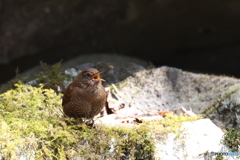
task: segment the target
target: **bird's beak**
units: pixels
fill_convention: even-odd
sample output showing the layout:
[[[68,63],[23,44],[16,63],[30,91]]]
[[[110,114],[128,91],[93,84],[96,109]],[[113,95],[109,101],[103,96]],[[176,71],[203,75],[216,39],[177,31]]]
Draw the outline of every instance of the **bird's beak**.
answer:
[[[95,80],[98,81],[105,81],[105,80],[100,78],[100,74],[103,72],[99,72],[95,74],[91,77]]]

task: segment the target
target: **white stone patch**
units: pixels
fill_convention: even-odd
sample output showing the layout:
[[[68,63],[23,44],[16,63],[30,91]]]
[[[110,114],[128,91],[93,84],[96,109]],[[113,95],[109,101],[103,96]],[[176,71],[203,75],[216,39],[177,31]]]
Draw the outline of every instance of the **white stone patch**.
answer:
[[[220,143],[221,140],[224,134],[222,130],[212,123],[212,121],[208,119],[202,119],[192,122],[184,122],[180,128],[180,135],[178,136],[174,133],[169,133],[166,139],[156,139],[155,150],[155,158],[163,160],[198,160],[215,159],[216,156],[211,157],[210,154],[212,152],[216,152],[220,153],[228,152],[226,153],[232,152],[228,148]],[[238,157],[224,156],[224,160],[230,160]],[[206,156],[204,153],[208,153]]]

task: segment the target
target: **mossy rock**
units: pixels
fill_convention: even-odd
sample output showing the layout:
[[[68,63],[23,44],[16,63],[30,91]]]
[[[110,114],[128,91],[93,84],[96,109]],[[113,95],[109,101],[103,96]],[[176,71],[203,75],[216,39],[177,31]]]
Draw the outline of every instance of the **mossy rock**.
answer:
[[[16,84],[16,88],[7,91],[0,95],[0,111],[1,115],[0,120],[0,147],[0,159],[17,159],[21,158],[30,159],[111,159],[154,159],[154,145],[153,140],[156,135],[163,136],[167,134],[167,132],[177,132],[177,129],[183,121],[196,120],[196,118],[188,118],[183,116],[175,117],[168,116],[163,120],[152,122],[146,122],[132,127],[124,126],[118,126],[112,127],[104,125],[98,125],[98,129],[94,129],[90,128],[84,124],[80,124],[75,120],[63,117],[61,102],[61,94],[57,94],[51,89],[46,89],[41,85],[37,87],[21,84]]]

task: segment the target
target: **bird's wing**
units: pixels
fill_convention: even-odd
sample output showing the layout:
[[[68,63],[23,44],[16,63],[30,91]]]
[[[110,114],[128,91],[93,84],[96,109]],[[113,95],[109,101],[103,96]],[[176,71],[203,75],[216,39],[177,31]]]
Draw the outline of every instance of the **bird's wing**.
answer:
[[[66,115],[70,117],[79,118],[83,117],[88,118],[89,118],[89,114],[91,113],[91,106],[89,102],[83,99],[84,95],[84,91],[83,89],[73,85],[69,85],[69,86],[64,94],[63,98],[62,99],[63,110],[65,114]]]
[[[64,105],[70,101],[74,101],[76,99],[80,98],[82,93],[83,93],[83,90],[80,88],[71,84],[70,84],[66,91],[65,91],[64,95],[62,99],[62,105]]]
[[[91,112],[91,105],[86,101],[70,101],[65,104],[64,103],[63,110],[65,115],[69,117],[80,118],[84,118],[82,117],[88,118],[92,118],[88,116]]]
[[[71,99],[74,88],[75,88],[72,83],[67,87],[67,88],[62,98],[62,105],[64,105],[70,101]]]

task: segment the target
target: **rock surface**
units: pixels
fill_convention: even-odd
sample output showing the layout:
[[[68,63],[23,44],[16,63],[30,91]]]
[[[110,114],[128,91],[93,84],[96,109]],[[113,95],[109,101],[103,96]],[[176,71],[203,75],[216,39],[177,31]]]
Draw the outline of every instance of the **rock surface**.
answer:
[[[194,113],[205,115],[211,119],[220,127],[224,127],[228,126],[235,127],[240,125],[238,116],[240,116],[239,107],[240,100],[239,97],[239,80],[234,78],[217,76],[191,73],[183,71],[179,69],[164,66],[156,69],[145,70],[138,72],[132,77],[127,78],[119,87],[119,92],[122,93],[121,99],[125,104],[125,109],[117,112],[117,116],[128,115],[147,115],[159,111],[169,111],[178,110],[180,107],[191,108]]]
[[[223,136],[223,131],[215,125],[208,119],[202,119],[194,122],[183,122],[183,123],[180,129],[180,135],[175,134],[173,133],[169,133],[166,139],[156,141],[156,151],[155,158],[158,158],[162,160],[184,160],[182,159],[189,160],[211,160],[216,158],[216,156],[211,156],[211,153],[230,152],[229,148],[219,143]],[[231,157],[225,156],[225,159],[231,159]]]
[[[102,75],[106,82],[106,87],[112,84],[116,84],[116,89],[111,89],[111,95],[110,108],[117,108],[121,105],[124,105],[124,109],[117,110],[115,114],[117,118],[125,117],[144,116],[155,115],[159,112],[168,111],[178,111],[181,106],[189,110],[191,108],[194,113],[203,115],[210,118],[218,126],[222,128],[227,127],[235,127],[240,126],[240,122],[239,118],[240,114],[240,100],[239,96],[240,82],[238,79],[229,77],[209,75],[190,73],[192,72],[186,72],[179,69],[165,66],[153,69],[144,69],[144,67],[134,64],[129,63],[127,64],[117,65],[113,63],[103,63],[88,63],[75,67],[76,73],[73,75],[77,75],[83,68],[94,67],[106,72]]]

